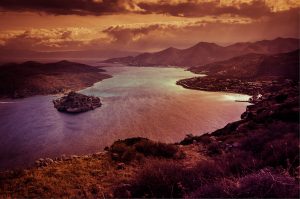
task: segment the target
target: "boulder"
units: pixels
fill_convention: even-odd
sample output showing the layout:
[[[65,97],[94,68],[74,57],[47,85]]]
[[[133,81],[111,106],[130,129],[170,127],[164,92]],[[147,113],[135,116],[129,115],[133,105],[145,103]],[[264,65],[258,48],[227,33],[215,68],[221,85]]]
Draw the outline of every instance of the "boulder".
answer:
[[[117,170],[121,170],[125,169],[125,163],[121,163],[123,162],[117,164]]]

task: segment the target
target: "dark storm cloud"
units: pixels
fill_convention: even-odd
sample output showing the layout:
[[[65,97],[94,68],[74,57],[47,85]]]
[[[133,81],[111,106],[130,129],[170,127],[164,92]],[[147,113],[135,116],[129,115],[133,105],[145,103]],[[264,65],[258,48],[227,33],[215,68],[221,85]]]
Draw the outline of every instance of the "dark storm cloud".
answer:
[[[70,14],[83,15],[101,15],[109,13],[125,12],[126,10],[124,6],[121,1],[117,0],[104,0],[100,1],[94,0],[0,0],[0,6],[4,12],[5,10],[22,11],[27,11],[42,12],[59,15],[66,15]],[[130,1],[128,5],[130,9]]]
[[[175,16],[193,17],[197,17],[209,15],[215,15],[230,14],[254,18],[260,17],[266,15],[270,15],[271,11],[264,1],[255,0],[250,3],[242,3],[238,4],[238,6],[234,4],[221,6],[219,1],[206,2],[200,3],[196,3],[192,1],[189,1],[176,4],[158,3],[139,3],[139,7],[144,10],[148,13],[156,13],[167,14]]]
[[[79,15],[98,15],[113,14],[128,13],[151,14],[165,14],[174,16],[193,17],[197,17],[211,15],[217,15],[228,14],[248,17],[253,18],[257,18],[270,15],[272,12],[272,5],[268,4],[264,1],[260,0],[254,0],[247,3],[238,1],[230,4],[223,4],[219,1],[201,1],[183,0],[179,1],[151,0],[144,1],[136,0],[0,0],[0,9],[3,11],[13,10],[11,11],[24,11],[41,12],[58,15],[68,15],[72,14]]]

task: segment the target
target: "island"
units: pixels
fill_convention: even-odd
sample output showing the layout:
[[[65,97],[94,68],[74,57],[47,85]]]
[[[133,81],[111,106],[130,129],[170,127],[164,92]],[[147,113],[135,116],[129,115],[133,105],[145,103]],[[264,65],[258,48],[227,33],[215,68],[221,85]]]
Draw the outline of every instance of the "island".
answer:
[[[73,91],[72,91],[67,94],[67,95],[62,97],[58,99],[53,100],[54,107],[59,111],[61,112],[74,113],[78,113],[85,112],[90,110],[94,110],[94,109],[99,107],[102,105],[99,97],[89,96],[84,95]]]

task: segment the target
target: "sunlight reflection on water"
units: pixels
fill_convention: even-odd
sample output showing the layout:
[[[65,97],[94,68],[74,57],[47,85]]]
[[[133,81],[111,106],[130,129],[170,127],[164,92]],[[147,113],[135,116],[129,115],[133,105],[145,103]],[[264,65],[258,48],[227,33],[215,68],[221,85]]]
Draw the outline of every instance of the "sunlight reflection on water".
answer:
[[[26,165],[41,157],[55,157],[64,154],[82,154],[91,153],[102,150],[116,140],[136,136],[140,136],[165,142],[176,142],[182,140],[185,135],[190,133],[198,135],[218,129],[230,122],[238,120],[248,103],[238,103],[234,101],[248,98],[248,96],[216,92],[208,92],[185,89],[175,83],[180,79],[192,77],[196,75],[182,69],[174,68],[128,67],[111,67],[106,70],[114,76],[81,91],[86,94],[100,96],[103,106],[92,111],[76,115],[71,115],[58,112],[53,106],[51,101],[59,96],[37,96],[19,100],[12,100],[8,102],[19,102],[17,103],[0,103],[0,168],[15,166]]]

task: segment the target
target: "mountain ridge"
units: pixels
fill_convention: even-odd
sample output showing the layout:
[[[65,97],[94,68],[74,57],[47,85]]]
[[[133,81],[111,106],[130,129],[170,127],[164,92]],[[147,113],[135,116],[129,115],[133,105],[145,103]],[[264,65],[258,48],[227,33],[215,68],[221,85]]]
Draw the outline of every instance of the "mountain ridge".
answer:
[[[288,78],[296,80],[299,79],[299,48],[297,50],[285,53],[271,54],[271,55],[252,53],[231,58],[227,60],[212,63],[196,67],[192,67],[187,70],[196,73],[204,73],[210,76],[216,76],[219,78],[254,78],[271,77],[269,76]]]
[[[278,38],[271,40],[264,40],[253,42],[241,42],[233,44],[226,46],[221,46],[214,43],[204,42],[200,42],[188,48],[183,49],[179,49],[172,47],[157,52],[151,53],[142,53],[136,56],[131,56],[116,58],[109,59],[102,61],[105,63],[120,63],[133,66],[169,66],[190,67],[200,65],[208,64],[213,62],[225,60],[231,58],[249,53],[268,54],[284,53],[298,49],[300,40],[296,38],[282,38],[278,37]]]

